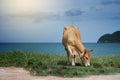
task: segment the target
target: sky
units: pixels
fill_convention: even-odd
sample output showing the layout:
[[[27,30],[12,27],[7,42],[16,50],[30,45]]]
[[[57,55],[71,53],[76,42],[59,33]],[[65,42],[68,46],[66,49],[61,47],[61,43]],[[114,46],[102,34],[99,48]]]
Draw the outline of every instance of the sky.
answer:
[[[97,42],[98,38],[104,34],[108,33],[112,33],[116,31],[120,30],[120,0],[0,0],[0,42],[61,42],[63,33],[64,26],[73,25],[77,26],[79,29],[81,34],[82,42]]]

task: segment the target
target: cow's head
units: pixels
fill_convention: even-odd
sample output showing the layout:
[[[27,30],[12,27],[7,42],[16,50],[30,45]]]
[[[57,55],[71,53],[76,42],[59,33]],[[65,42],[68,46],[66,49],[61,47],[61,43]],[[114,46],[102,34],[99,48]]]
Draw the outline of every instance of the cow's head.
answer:
[[[81,58],[82,63],[83,62],[85,66],[90,66],[90,62],[91,52],[94,50],[85,50],[85,51],[82,57]]]

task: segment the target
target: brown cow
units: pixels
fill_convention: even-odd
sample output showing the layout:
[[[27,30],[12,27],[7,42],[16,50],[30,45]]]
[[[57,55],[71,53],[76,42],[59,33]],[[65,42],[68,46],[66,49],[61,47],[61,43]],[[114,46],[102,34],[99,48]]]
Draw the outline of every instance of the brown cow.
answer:
[[[67,53],[68,59],[68,63],[69,65],[70,61],[69,57],[71,56],[72,60],[72,65],[75,66],[76,60],[76,56],[78,55],[83,63],[84,63],[85,66],[90,66],[90,52],[92,51],[86,50],[81,41],[80,33],[77,27],[73,26],[65,26],[64,29],[62,41],[62,43],[64,46]]]

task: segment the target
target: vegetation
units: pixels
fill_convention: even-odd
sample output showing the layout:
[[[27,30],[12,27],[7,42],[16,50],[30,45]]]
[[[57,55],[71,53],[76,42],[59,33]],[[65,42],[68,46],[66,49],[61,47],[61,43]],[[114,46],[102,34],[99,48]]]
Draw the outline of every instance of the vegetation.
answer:
[[[112,34],[106,34],[100,37],[97,42],[100,43],[120,43],[120,31],[117,31]]]
[[[83,67],[85,66],[81,63],[79,58],[77,59],[78,63],[77,62],[76,66],[67,65],[67,57],[63,55],[64,56],[60,55],[55,55],[41,54],[25,52],[19,51],[15,51],[17,52],[6,52],[0,53],[0,66],[3,67],[15,66],[16,67],[22,67],[30,71],[32,75],[36,75],[45,76],[50,75],[54,76],[71,77],[79,77],[83,76],[104,74],[109,74],[120,73],[120,56],[106,56],[96,57],[92,57],[91,62],[91,66],[89,67]]]

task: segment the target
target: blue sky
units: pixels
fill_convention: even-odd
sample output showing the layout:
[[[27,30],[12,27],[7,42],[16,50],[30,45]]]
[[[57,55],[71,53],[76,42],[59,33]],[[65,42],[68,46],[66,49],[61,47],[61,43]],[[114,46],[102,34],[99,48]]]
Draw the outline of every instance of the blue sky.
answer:
[[[0,0],[0,42],[61,42],[63,31],[64,26],[69,25],[73,25],[78,26],[79,29],[81,34],[82,40],[84,42],[97,42],[98,38],[102,35],[108,33],[112,33],[115,31],[116,31],[120,30],[120,0]]]

